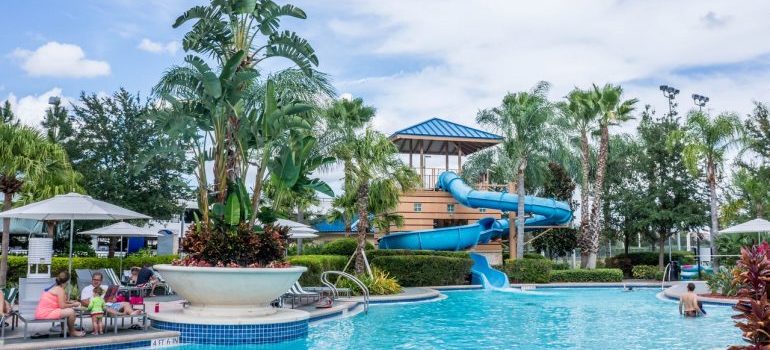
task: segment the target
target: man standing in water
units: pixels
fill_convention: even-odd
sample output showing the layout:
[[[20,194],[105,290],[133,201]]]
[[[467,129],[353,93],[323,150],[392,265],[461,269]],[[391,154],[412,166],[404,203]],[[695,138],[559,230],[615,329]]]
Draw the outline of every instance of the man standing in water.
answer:
[[[686,317],[696,317],[704,313],[700,306],[699,306],[697,294],[694,293],[695,288],[695,284],[691,282],[687,286],[687,292],[680,297],[679,310],[680,314],[682,314]]]

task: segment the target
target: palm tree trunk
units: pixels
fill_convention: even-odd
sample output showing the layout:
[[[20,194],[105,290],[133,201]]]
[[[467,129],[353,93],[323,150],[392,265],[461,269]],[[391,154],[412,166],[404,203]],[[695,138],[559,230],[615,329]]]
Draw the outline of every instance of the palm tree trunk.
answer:
[[[601,126],[601,131],[599,155],[596,178],[594,186],[594,199],[591,210],[590,224],[589,228],[591,243],[588,260],[585,268],[594,269],[596,266],[596,256],[598,252],[599,234],[601,223],[600,210],[602,206],[602,199],[604,191],[604,183],[607,164],[609,136],[608,126],[606,124]]]
[[[2,251],[0,259],[0,287],[5,287],[6,283],[8,268],[8,255],[10,235],[10,218],[4,218],[3,221],[2,246]],[[4,211],[11,209],[12,205],[12,201],[13,193],[4,193],[3,210]]]
[[[45,221],[46,228],[47,232],[47,237],[52,239],[55,238],[55,231],[57,223],[57,221]]]
[[[354,254],[356,255],[355,262],[355,270],[356,274],[363,274],[366,270],[364,258],[362,253],[365,248],[367,228],[368,228],[368,212],[367,214],[368,203],[369,183],[363,180],[358,189],[356,204],[359,217],[357,228],[357,248]]]
[[[518,174],[517,192],[518,196],[517,219],[516,242],[517,245],[516,250],[516,258],[519,259],[523,258],[524,252],[524,241],[525,201],[525,172],[527,165],[527,158],[522,159],[522,160],[518,170]]]
[[[116,237],[110,237],[109,240],[108,254],[107,257],[109,258],[113,258],[115,255],[116,248],[117,244],[117,240]]]
[[[581,134],[581,173],[582,177],[581,182],[581,204],[580,202],[581,215],[578,244],[581,250],[581,267],[585,268],[588,264],[592,242],[589,230],[590,211],[589,202],[589,163],[590,159],[588,139],[586,132],[584,130]]]
[[[250,226],[254,226],[256,222],[256,218],[259,211],[259,203],[261,195],[263,180],[270,154],[269,149],[266,144],[263,150],[263,155],[256,175],[254,188],[252,200],[252,215],[251,222]]]
[[[709,246],[712,255],[716,253],[715,241],[718,233],[718,208],[716,188],[716,180],[715,167],[713,159],[708,159],[707,166],[707,178],[709,191],[710,213],[711,224],[710,229],[710,235]],[[718,265],[718,261],[715,261],[715,265]]]

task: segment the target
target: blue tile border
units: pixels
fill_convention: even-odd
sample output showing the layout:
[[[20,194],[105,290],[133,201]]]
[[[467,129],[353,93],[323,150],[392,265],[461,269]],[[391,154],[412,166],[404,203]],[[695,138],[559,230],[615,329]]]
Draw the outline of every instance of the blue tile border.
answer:
[[[152,320],[152,326],[157,329],[180,332],[180,343],[230,345],[275,343],[307,337],[309,326],[308,320],[295,321],[286,323],[268,324],[222,325],[190,324]]]
[[[141,340],[143,341],[128,342],[124,343],[110,344],[98,345],[82,347],[76,347],[56,348],[51,350],[70,350],[74,349],[83,350],[111,350],[126,349],[144,347],[150,347],[152,342],[151,340]]]

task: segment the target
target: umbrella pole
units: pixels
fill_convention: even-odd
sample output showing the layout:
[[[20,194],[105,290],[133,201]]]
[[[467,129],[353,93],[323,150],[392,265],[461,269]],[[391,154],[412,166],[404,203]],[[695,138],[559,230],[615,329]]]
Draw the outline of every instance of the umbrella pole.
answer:
[[[74,219],[70,219],[70,227],[69,248],[69,255],[68,272],[71,276],[72,272],[73,256],[73,247],[74,225]]]
[[[301,255],[302,253],[302,240],[300,237],[298,240],[298,247],[297,252],[298,254],[296,255]]]
[[[119,269],[118,274],[119,278],[122,278],[122,267],[123,251],[123,236],[120,236],[120,250],[121,250],[119,262]]]

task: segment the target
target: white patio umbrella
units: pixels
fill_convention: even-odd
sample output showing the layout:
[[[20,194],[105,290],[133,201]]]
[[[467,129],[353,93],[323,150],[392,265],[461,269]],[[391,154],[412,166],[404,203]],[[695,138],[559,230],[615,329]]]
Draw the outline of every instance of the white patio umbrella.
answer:
[[[68,269],[71,274],[72,267],[72,251],[74,231],[74,220],[113,220],[136,219],[149,219],[152,217],[102,201],[94,199],[89,196],[75,193],[55,196],[49,199],[27,205],[0,213],[0,218],[19,218],[41,220],[41,221],[50,220],[54,221],[66,220],[70,220],[69,265]]]
[[[744,223],[733,226],[719,231],[720,234],[729,233],[758,233],[758,242],[761,241],[761,232],[770,232],[770,221],[764,219],[758,218]]]
[[[302,239],[311,239],[319,237],[316,233],[318,231],[310,227],[290,227],[288,235],[288,239],[297,239],[297,251],[299,255],[302,251]]]
[[[123,251],[123,237],[133,237],[156,238],[160,236],[160,234],[150,228],[143,228],[124,222],[119,222],[114,224],[99,228],[81,232],[77,234],[106,237],[120,237],[120,250]],[[123,254],[120,255],[119,274],[123,271],[122,266]]]

